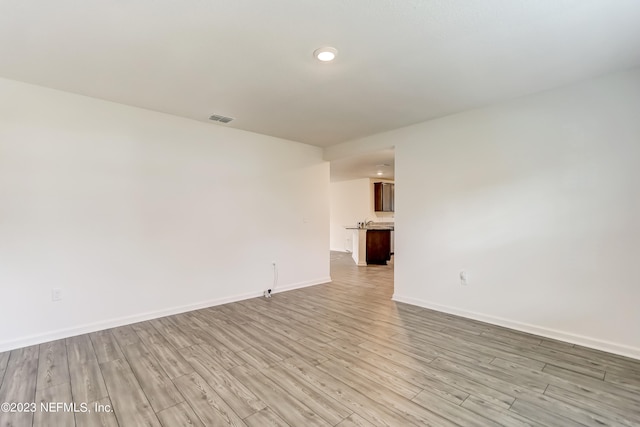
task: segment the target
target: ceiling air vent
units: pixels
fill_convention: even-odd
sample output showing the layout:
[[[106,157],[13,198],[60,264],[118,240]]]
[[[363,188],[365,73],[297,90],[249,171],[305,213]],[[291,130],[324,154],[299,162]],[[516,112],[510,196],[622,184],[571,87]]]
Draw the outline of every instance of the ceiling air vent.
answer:
[[[232,121],[234,119],[229,117],[228,117],[214,114],[209,117],[210,120],[219,122],[224,123],[228,123]]]

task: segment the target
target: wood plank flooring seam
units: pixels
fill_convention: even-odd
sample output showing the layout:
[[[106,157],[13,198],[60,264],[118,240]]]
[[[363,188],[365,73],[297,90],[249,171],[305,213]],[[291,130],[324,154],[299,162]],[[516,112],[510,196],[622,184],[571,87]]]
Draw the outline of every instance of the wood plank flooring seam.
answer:
[[[9,360],[11,356],[11,352],[5,352],[7,353],[5,366],[4,367],[2,371],[2,375],[0,377],[0,388],[2,388],[4,382],[4,378],[6,375],[6,368],[8,364]]]
[[[64,343],[67,354],[66,362],[67,364],[67,369],[69,370],[69,374],[71,373],[70,368],[71,370],[68,354],[68,348],[67,341],[68,340],[64,339]],[[73,389],[71,386],[71,398],[72,402],[76,402],[75,401],[73,394]],[[78,422],[76,414],[74,412],[74,421],[76,427],[78,423]],[[71,378],[69,378],[70,380],[70,387],[71,385]]]
[[[70,375],[74,370],[72,369],[71,362],[69,355],[69,345],[70,339],[65,339],[65,344],[67,348],[67,360],[69,365],[69,369]],[[101,380],[102,384],[106,387],[105,383],[104,376],[98,362],[98,373],[100,374],[100,378],[98,380],[98,389]],[[92,342],[89,337],[88,341],[91,346],[91,351],[95,358],[95,349]],[[72,397],[75,401],[73,382],[73,378],[71,379],[72,385]],[[104,396],[96,396],[99,398],[106,397]],[[72,340],[79,337],[71,337]],[[97,363],[97,357],[96,360]],[[80,401],[80,399],[77,400]]]

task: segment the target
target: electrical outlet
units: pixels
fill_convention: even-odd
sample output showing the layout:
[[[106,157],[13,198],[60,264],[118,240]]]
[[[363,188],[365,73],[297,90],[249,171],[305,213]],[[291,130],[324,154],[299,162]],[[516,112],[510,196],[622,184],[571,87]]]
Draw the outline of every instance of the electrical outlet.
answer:
[[[62,290],[59,288],[54,288],[51,293],[52,297],[52,301],[54,301],[54,302],[62,300]]]

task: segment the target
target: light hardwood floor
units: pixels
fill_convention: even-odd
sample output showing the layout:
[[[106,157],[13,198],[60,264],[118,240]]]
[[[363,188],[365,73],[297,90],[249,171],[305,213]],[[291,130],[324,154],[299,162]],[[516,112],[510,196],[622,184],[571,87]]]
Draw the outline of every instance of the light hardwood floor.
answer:
[[[640,361],[601,352],[391,301],[393,266],[355,267],[348,254],[332,253],[332,283],[278,294],[269,299],[253,299],[57,341],[0,354],[0,402],[37,403],[36,412],[0,413],[0,426],[223,426],[404,426],[408,425],[513,426],[636,426],[640,425]],[[42,412],[40,402],[76,402],[78,411]],[[95,404],[112,406],[115,412],[94,412]],[[83,402],[92,412],[81,412]]]

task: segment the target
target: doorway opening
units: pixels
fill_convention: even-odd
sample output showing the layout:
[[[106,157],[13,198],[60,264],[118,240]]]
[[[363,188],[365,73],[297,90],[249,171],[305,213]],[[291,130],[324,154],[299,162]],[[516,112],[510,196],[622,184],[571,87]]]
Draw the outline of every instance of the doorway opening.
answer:
[[[330,160],[330,233],[331,269],[332,279],[335,271],[338,277],[342,277],[342,273],[355,278],[354,285],[362,286],[360,280],[371,276],[379,286],[383,279],[389,289],[389,298],[393,293],[393,261],[396,255],[395,232],[395,149],[391,147],[386,149]]]

